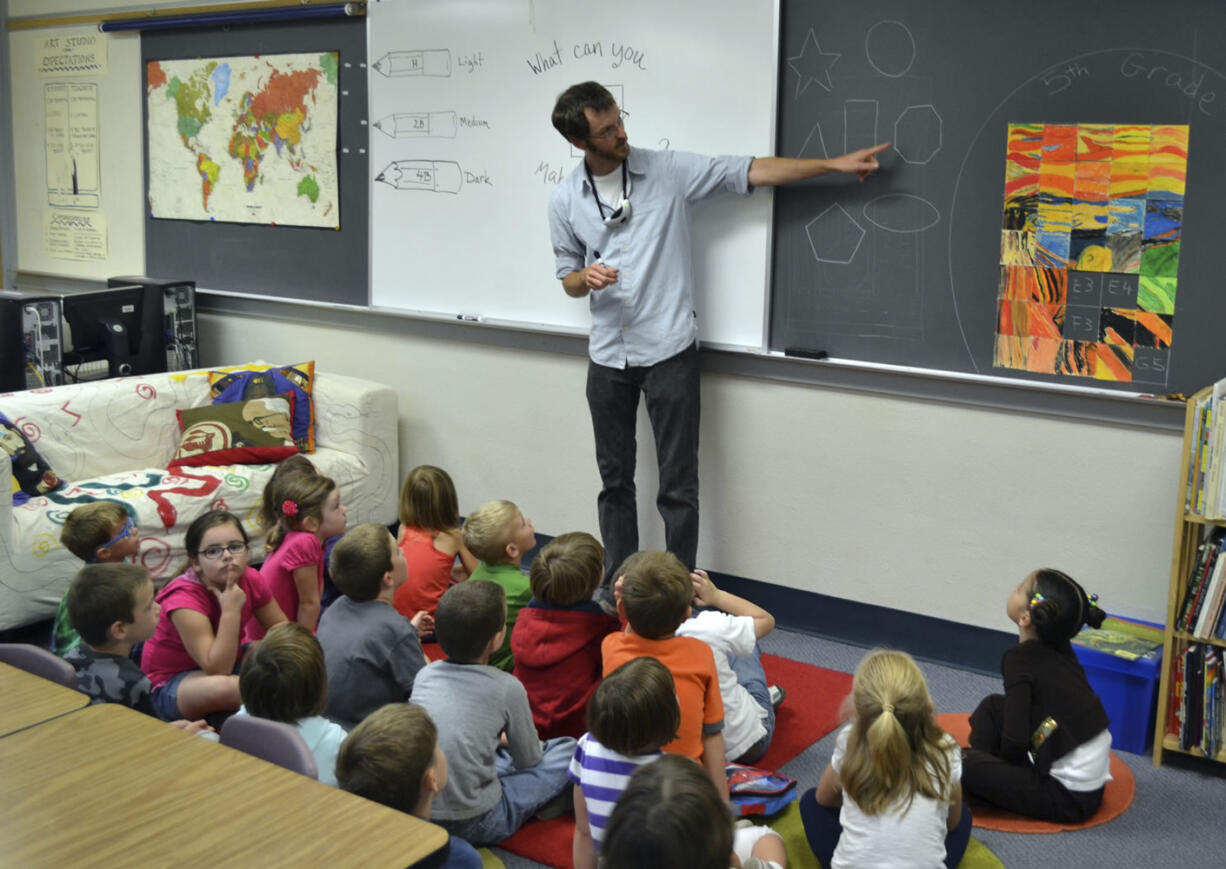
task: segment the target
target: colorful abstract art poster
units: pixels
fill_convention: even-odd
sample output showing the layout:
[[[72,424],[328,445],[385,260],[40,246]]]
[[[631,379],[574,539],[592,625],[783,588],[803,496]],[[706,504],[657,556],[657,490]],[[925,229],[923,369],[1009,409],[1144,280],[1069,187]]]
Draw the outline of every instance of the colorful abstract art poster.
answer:
[[[1188,126],[1087,123],[1073,124],[1016,123],[1008,126],[1004,201],[993,365],[1037,373],[1161,385],[1167,382],[1173,333],[1189,137]]]
[[[149,210],[152,217],[334,228],[340,227],[337,161],[337,53],[202,58],[149,62],[146,71],[148,120]]]

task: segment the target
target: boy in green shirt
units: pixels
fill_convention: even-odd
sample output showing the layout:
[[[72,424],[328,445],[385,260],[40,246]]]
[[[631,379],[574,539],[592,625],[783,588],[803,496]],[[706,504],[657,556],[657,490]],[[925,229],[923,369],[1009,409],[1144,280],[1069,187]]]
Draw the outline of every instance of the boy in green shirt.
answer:
[[[514,503],[503,499],[486,503],[474,510],[467,518],[463,527],[464,544],[481,561],[469,579],[490,580],[502,587],[506,595],[507,613],[505,638],[500,648],[491,655],[489,664],[507,672],[513,670],[513,659],[510,649],[510,639],[519,611],[531,598],[530,580],[520,567],[522,557],[536,546],[535,532],[531,522]]]

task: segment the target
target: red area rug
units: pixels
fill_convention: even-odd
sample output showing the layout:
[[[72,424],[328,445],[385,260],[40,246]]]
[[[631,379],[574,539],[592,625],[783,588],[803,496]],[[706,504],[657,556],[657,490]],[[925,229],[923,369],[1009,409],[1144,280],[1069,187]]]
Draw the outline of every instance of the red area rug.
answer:
[[[837,710],[843,699],[851,691],[852,675],[793,661],[776,655],[764,654],[762,660],[768,683],[782,686],[788,695],[777,711],[776,731],[767,753],[756,766],[776,770],[838,726]],[[516,854],[549,866],[570,869],[573,865],[571,848],[574,829],[574,817],[569,816],[557,819],[531,822],[498,846]],[[820,770],[813,770],[813,781],[820,774]]]
[[[1118,754],[1112,752],[1110,764],[1111,779],[1105,787],[1102,803],[1096,813],[1083,823],[1075,824],[1051,822],[1025,817],[1002,809],[976,802],[973,806],[973,826],[985,829],[1018,833],[1051,833],[1077,830],[1100,825],[1117,817],[1129,806],[1135,797],[1136,787],[1135,779],[1131,771]],[[939,725],[964,747],[968,745],[970,726],[968,713],[944,713],[937,716]]]

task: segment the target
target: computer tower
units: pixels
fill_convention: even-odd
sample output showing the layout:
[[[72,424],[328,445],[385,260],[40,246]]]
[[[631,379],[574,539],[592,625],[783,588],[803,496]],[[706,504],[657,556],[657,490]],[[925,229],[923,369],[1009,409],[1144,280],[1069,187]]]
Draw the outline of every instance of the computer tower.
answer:
[[[0,392],[17,391],[32,388],[61,385],[64,381],[62,363],[62,323],[59,299],[53,296],[37,296],[16,291],[0,290]]]
[[[143,276],[121,276],[108,279],[108,286],[114,287],[136,285],[145,288],[146,293],[142,313],[142,365],[153,365],[157,361],[152,357],[164,353],[164,368],[153,368],[148,370],[183,370],[199,367],[194,282]],[[149,336],[160,336],[147,350],[144,345]]]

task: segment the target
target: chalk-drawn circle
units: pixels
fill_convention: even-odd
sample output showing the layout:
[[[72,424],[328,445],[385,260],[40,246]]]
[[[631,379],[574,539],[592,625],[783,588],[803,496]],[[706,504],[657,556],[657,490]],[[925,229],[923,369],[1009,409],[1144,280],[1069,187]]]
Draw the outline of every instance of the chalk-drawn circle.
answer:
[[[879,73],[887,77],[896,78],[903,76],[908,72],[915,60],[916,48],[914,38],[904,23],[894,20],[885,20],[873,25],[867,32],[865,42],[865,54],[870,65]]]
[[[923,232],[940,222],[940,213],[928,200],[912,194],[896,193],[879,196],[865,204],[862,212],[865,219],[881,230],[898,233],[910,233]]]

